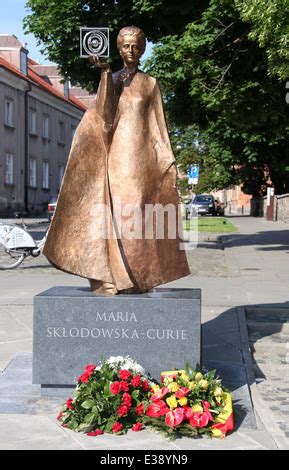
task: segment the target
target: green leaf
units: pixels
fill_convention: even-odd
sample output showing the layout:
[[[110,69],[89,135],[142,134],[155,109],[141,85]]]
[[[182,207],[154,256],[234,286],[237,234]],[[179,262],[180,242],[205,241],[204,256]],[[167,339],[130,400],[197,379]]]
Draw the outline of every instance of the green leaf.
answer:
[[[87,400],[83,402],[81,406],[83,408],[87,410],[91,409],[95,405],[95,401],[93,400]]]

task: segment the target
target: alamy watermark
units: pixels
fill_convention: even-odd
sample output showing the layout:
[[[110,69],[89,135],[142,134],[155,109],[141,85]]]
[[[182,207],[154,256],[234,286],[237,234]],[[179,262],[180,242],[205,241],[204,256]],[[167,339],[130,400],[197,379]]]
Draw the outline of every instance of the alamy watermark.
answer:
[[[122,203],[121,197],[116,197],[113,201],[113,206],[102,203],[96,204],[90,212],[92,222],[90,228],[90,236],[96,240],[101,239],[150,240],[179,240],[181,250],[192,250],[196,248],[198,243],[198,218],[196,214],[190,214],[190,218],[187,221],[185,217],[186,212],[185,207],[182,203],[177,205],[171,203],[165,205],[159,204],[146,204],[142,206],[133,203],[125,204]]]

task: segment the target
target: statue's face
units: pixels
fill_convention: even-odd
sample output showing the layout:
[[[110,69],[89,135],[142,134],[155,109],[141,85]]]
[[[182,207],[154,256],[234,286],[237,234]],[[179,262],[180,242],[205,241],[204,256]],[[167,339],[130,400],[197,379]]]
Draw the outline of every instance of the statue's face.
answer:
[[[135,35],[124,35],[122,38],[119,52],[124,62],[125,66],[130,66],[134,65],[137,66],[139,62],[139,60],[143,53],[142,47],[140,41]]]

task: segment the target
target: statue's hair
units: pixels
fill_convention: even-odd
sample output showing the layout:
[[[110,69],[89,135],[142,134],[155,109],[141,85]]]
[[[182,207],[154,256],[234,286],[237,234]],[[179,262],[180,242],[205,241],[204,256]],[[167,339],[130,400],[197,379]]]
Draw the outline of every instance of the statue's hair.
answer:
[[[119,50],[121,47],[121,43],[123,36],[128,35],[135,36],[139,39],[141,44],[142,54],[145,52],[146,46],[146,39],[144,33],[140,28],[133,26],[129,26],[121,29],[117,37],[117,46]]]

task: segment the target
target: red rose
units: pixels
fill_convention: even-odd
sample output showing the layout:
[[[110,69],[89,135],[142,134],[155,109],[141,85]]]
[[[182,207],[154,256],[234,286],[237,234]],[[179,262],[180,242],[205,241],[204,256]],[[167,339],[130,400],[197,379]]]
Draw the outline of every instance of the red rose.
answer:
[[[123,427],[120,423],[116,422],[112,427],[112,431],[113,433],[117,433],[121,431],[123,428]]]
[[[121,416],[126,416],[128,412],[128,408],[125,404],[121,404],[118,409],[117,414],[117,415],[123,417]]]
[[[141,384],[141,376],[139,375],[137,375],[132,379],[131,384],[134,387],[139,387]]]
[[[120,389],[124,392],[128,392],[129,390],[129,384],[125,381],[121,381],[120,384]]]
[[[91,432],[87,433],[87,436],[94,437],[94,436],[98,436],[103,434],[103,431],[99,429],[97,429],[93,432]]]
[[[125,405],[131,405],[132,398],[130,394],[126,393],[123,394],[123,398],[122,400]]]
[[[136,407],[136,414],[139,416],[143,414],[144,414],[145,408],[144,404],[142,404]]]
[[[83,383],[87,383],[89,379],[92,374],[87,372],[86,372],[78,378],[78,381]]]
[[[58,421],[62,421],[61,420],[63,416],[63,412],[60,412],[57,418]]]
[[[120,382],[117,381],[113,382],[110,386],[110,391],[111,393],[116,395],[120,393],[121,389]]]
[[[188,388],[184,387],[180,387],[178,391],[177,391],[175,395],[177,399],[180,399],[186,397],[186,395],[191,391]]]
[[[143,390],[146,391],[148,391],[150,387],[148,382],[145,380],[143,380],[141,385]]]
[[[164,401],[159,401],[156,403],[150,404],[146,412],[146,415],[150,417],[159,417],[167,414],[170,410]]]
[[[137,423],[132,426],[132,431],[137,432],[141,431],[143,428],[143,427],[142,423]]]
[[[74,408],[72,404],[73,400],[74,399],[70,398],[66,401],[66,404],[67,408],[71,410],[72,412],[74,409]]]
[[[94,371],[96,368],[96,366],[92,364],[88,365],[87,365],[85,369],[85,371],[90,373]]]
[[[119,378],[123,380],[129,380],[131,376],[131,373],[127,370],[121,370],[119,373]]]

